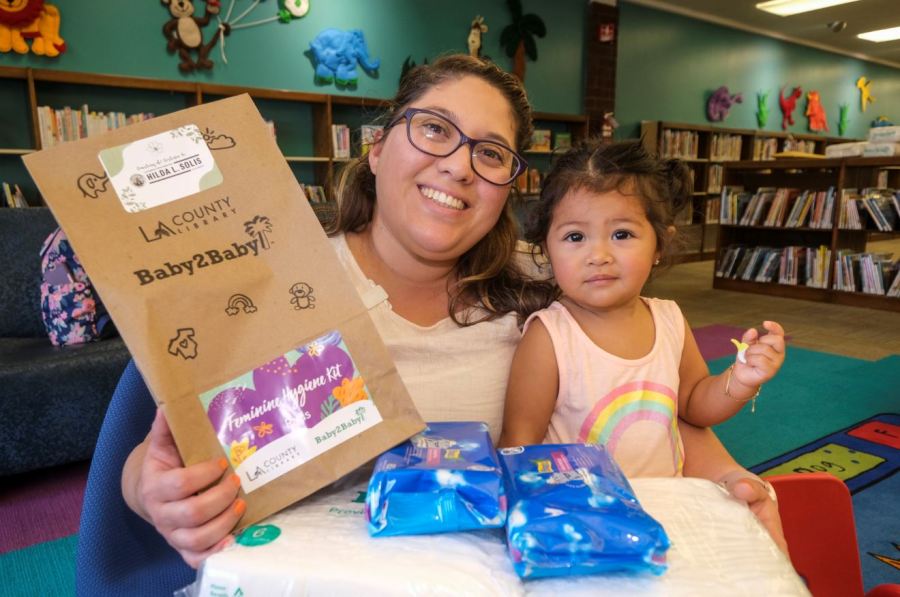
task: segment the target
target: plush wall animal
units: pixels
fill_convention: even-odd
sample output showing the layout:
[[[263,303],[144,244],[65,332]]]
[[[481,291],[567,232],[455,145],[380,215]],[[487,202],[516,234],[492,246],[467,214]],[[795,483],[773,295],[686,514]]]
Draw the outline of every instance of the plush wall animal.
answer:
[[[756,116],[759,128],[763,128],[766,126],[769,114],[769,109],[767,104],[768,92],[757,92],[757,109]]]
[[[470,30],[467,41],[469,54],[474,57],[479,57],[482,45],[482,34],[488,32],[488,26],[485,24],[482,16],[478,15],[471,23]]]
[[[60,12],[56,7],[41,0],[4,0],[0,5],[0,52],[6,53],[12,51],[21,54],[32,53],[49,57],[55,57],[66,50],[65,42],[60,36]],[[26,39],[32,39],[30,49]]]
[[[856,86],[860,91],[860,95],[861,111],[865,112],[867,108],[868,103],[874,102],[875,98],[871,96],[869,86],[873,83],[864,76],[860,76],[856,82]]]
[[[343,31],[336,29],[325,29],[316,36],[310,43],[310,48],[316,63],[315,72],[316,81],[322,83],[330,83],[335,80],[340,86],[356,85],[358,78],[356,67],[357,61],[367,72],[372,73],[380,67],[380,59],[370,59],[362,30]]]
[[[733,95],[730,94],[727,86],[721,86],[713,92],[708,101],[707,106],[707,116],[710,121],[718,122],[724,120],[733,104],[738,103],[742,103],[742,94],[738,93]]]
[[[784,86],[779,93],[779,104],[783,115],[782,122],[782,127],[785,131],[788,127],[788,125],[794,125],[793,112],[796,107],[796,102],[802,95],[802,89],[798,86],[793,89],[790,95],[786,98],[784,95]]]
[[[216,32],[207,44],[203,43],[203,29],[220,10],[220,4],[218,0],[207,0],[204,17],[200,18],[194,16],[195,10],[194,2],[190,0],[161,0],[162,4],[168,6],[171,17],[163,26],[163,33],[167,41],[167,49],[169,53],[178,52],[180,58],[179,69],[183,72],[187,73],[197,69],[213,69],[214,63],[207,58],[209,53],[215,45],[221,33],[228,34],[228,27],[217,28]],[[196,52],[197,57],[196,61],[192,57],[192,52]]]
[[[849,104],[844,103],[839,105],[839,110],[838,131],[839,135],[843,136],[847,128],[849,121]]]
[[[826,114],[824,107],[821,103],[820,96],[817,91],[811,91],[807,93],[807,106],[805,114],[809,120],[808,129],[813,132],[829,131]]]

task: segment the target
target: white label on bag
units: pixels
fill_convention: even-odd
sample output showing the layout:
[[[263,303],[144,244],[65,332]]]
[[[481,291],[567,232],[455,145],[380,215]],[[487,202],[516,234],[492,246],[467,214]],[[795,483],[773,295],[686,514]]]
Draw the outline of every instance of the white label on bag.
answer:
[[[98,156],[125,211],[135,213],[165,204],[222,184],[223,177],[198,126],[191,124],[156,135],[115,147],[105,149],[99,152]]]

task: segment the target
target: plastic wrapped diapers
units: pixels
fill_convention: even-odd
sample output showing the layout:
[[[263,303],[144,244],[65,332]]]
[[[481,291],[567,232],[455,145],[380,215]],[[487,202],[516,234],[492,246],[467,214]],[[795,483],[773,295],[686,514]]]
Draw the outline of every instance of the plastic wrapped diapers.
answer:
[[[452,423],[430,423],[424,431],[379,457],[369,483],[366,499],[366,516],[371,536],[405,535],[448,532],[500,527],[504,524],[507,512],[502,472],[485,423],[456,422]]]
[[[601,573],[613,571],[648,572],[661,575],[666,569],[665,554],[670,544],[664,528],[643,510],[621,470],[602,447],[594,445],[538,445],[501,449],[500,459],[506,477],[510,508],[506,527],[509,551],[515,571],[521,578],[533,578]]]

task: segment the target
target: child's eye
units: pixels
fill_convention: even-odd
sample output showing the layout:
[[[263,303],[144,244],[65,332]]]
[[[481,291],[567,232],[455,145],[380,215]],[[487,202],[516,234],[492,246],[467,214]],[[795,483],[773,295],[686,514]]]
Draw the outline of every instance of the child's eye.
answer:
[[[614,240],[625,240],[634,236],[630,231],[626,230],[616,230],[612,236]]]
[[[579,232],[572,232],[568,234],[562,239],[565,241],[578,243],[584,241],[584,235]]]

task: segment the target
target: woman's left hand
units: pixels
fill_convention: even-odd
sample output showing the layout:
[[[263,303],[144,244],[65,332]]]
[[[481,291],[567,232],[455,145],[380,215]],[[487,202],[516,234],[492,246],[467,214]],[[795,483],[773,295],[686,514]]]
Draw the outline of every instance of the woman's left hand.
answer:
[[[766,487],[762,483],[751,477],[745,477],[731,483],[727,483],[726,487],[733,497],[745,502],[768,532],[781,551],[790,558],[787,544],[783,531],[777,503],[771,498]]]

